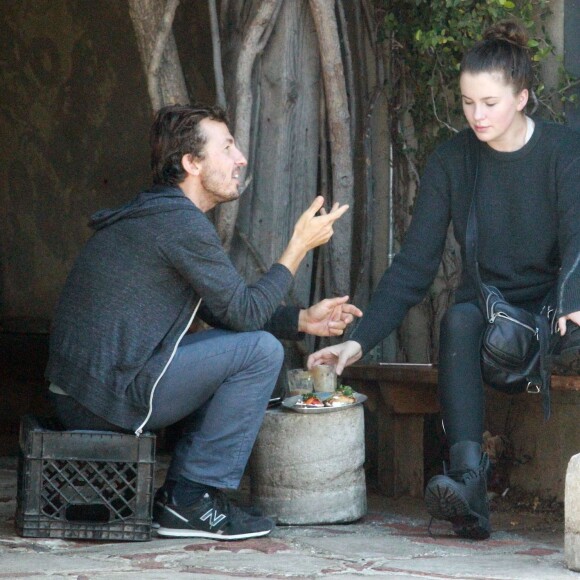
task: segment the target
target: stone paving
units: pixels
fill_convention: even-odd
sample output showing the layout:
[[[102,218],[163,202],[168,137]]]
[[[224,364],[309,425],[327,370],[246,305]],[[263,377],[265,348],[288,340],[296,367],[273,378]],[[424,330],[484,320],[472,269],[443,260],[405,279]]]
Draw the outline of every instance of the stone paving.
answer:
[[[14,458],[0,458],[0,579],[36,579],[40,578],[85,580],[100,579],[169,579],[180,578],[215,579],[249,578],[257,579],[326,578],[351,579],[356,578],[512,580],[580,578],[579,574],[566,569],[564,558],[564,539],[563,522],[545,521],[540,514],[500,513],[493,515],[494,532],[490,540],[479,542],[464,541],[455,537],[445,522],[436,522],[428,533],[428,518],[420,501],[406,498],[397,500],[386,498],[369,490],[369,513],[357,523],[345,525],[279,527],[268,537],[236,542],[215,542],[202,539],[169,539],[155,538],[149,542],[106,543],[23,538],[14,534],[14,514],[16,502],[16,462]],[[247,481],[237,496],[242,501],[247,498]]]

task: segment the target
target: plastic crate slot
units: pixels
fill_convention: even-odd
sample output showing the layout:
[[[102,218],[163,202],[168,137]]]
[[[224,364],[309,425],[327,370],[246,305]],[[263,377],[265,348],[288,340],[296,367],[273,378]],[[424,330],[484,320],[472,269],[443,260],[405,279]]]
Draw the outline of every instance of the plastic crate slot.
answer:
[[[67,521],[72,522],[101,523],[106,523],[111,520],[110,511],[104,504],[84,504],[82,505],[69,505],[65,511],[65,517]]]

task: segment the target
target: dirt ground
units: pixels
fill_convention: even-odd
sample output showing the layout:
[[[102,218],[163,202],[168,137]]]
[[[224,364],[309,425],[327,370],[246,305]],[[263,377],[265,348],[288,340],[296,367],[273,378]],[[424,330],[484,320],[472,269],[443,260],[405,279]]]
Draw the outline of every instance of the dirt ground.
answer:
[[[529,529],[536,529],[541,532],[550,529],[555,533],[564,533],[564,503],[553,499],[544,499],[532,494],[515,489],[508,489],[504,496],[491,493],[490,508],[492,514],[507,520],[515,526],[519,526],[524,518],[528,523]]]

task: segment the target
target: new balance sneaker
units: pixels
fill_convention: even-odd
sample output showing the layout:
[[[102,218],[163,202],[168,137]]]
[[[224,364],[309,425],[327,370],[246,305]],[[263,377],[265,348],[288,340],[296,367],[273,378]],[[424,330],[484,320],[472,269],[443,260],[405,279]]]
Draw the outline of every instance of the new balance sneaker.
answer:
[[[166,505],[170,503],[170,496],[172,493],[176,482],[170,481],[171,482],[166,482],[155,492],[152,511],[152,525],[153,529],[158,529],[160,526],[159,521]],[[252,516],[263,516],[263,512],[259,508],[252,506],[234,505],[244,512]],[[230,499],[230,503],[233,503]]]
[[[217,491],[210,493],[206,493],[194,504],[187,506],[178,506],[168,503],[164,505],[157,521],[159,525],[157,532],[160,536],[177,537],[197,537],[221,540],[239,540],[267,535],[274,529],[275,525],[274,521],[265,517],[253,516],[232,504],[223,492]]]

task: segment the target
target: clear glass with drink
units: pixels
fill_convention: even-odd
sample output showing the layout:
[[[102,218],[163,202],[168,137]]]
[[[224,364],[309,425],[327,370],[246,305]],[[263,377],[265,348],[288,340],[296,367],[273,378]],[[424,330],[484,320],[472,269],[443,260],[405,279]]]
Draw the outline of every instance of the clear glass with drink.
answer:
[[[312,374],[315,392],[335,392],[337,385],[337,374],[334,366],[328,365],[319,365],[313,367],[310,372]]]
[[[287,371],[288,394],[289,396],[302,395],[308,393],[313,392],[314,388],[313,378],[310,371],[302,369],[291,369]]]

